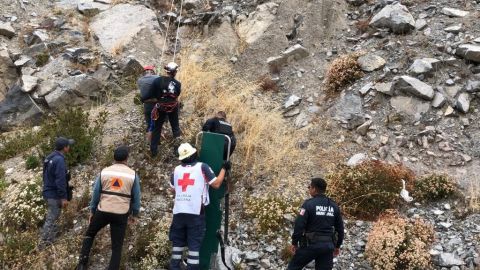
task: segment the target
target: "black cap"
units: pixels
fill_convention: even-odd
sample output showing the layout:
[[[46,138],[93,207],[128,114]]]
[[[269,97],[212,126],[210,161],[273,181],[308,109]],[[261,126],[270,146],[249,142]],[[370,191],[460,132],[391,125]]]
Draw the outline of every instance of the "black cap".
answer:
[[[60,151],[64,148],[70,145],[72,145],[76,142],[72,139],[68,139],[64,137],[58,137],[55,142],[55,150]]]
[[[129,154],[129,150],[127,146],[122,145],[122,146],[117,147],[114,151],[114,160],[118,162],[121,162],[127,160]]]

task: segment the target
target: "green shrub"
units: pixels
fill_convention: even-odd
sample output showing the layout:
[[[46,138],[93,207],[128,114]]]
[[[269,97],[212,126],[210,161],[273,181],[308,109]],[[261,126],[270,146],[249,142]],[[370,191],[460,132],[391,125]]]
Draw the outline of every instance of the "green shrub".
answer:
[[[42,137],[41,132],[28,131],[17,135],[17,136],[8,139],[4,136],[0,136],[0,142],[3,146],[0,150],[0,162],[8,159],[14,157],[20,153],[33,147],[38,144]]]
[[[0,225],[8,232],[10,229],[15,230],[20,230],[37,227],[40,222],[44,217],[46,211],[46,207],[42,195],[42,186],[41,179],[21,179],[19,183],[15,184],[12,184],[7,188],[0,211]]]
[[[331,173],[327,174],[328,185],[327,194],[339,204],[345,214],[362,219],[373,220],[382,212],[387,209],[393,209],[401,205],[402,201],[399,195],[402,187],[402,179],[406,181],[407,185],[407,190],[411,190],[414,178],[413,172],[402,165],[397,165],[389,164],[379,161],[366,161],[354,167],[349,167],[345,165],[340,165]]]
[[[40,160],[39,159],[36,155],[28,155],[26,159],[26,169],[29,170],[37,168],[40,164]]]
[[[34,229],[30,231],[22,232],[13,231],[9,233],[4,233],[4,241],[0,247],[0,265],[4,269],[10,269],[6,266],[12,266],[19,262],[31,253],[33,252],[37,245],[38,237],[37,233]]]
[[[161,268],[167,268],[168,266],[171,255],[171,243],[168,237],[168,233],[171,222],[170,218],[165,217],[156,221],[155,221],[144,227],[135,242],[133,252],[131,252],[134,261],[136,261],[135,265],[137,269],[151,270]]]
[[[4,168],[0,166],[0,196],[2,195],[4,190],[7,188],[8,184],[5,179],[5,172]]]
[[[434,201],[448,198],[455,195],[458,191],[457,186],[454,180],[445,174],[429,174],[431,175],[426,175],[415,181],[414,198],[424,201]]]
[[[46,156],[54,149],[55,143],[55,139],[60,136],[73,139],[75,140],[75,144],[71,147],[71,151],[66,155],[67,161],[69,166],[73,166],[83,162],[90,158],[94,145],[95,139],[99,137],[102,133],[102,129],[108,113],[102,112],[91,125],[89,121],[89,114],[80,108],[70,108],[47,120],[42,127],[42,133],[46,135],[49,139],[40,145],[41,152]]]
[[[41,67],[47,64],[50,57],[48,53],[42,53],[36,56],[36,65],[37,67]]]
[[[431,269],[431,264],[429,251],[430,247],[434,240],[434,230],[432,226],[420,219],[411,220],[401,217],[396,211],[390,211],[381,215],[379,219],[374,225],[368,236],[365,252],[366,258],[370,263],[374,270],[404,270]]]
[[[290,215],[295,218],[302,201],[278,196],[269,195],[265,197],[247,197],[245,201],[245,209],[244,209],[246,216],[253,219],[254,225],[254,229],[260,234],[269,235],[275,232],[278,236],[279,230],[286,227],[286,222],[285,215]]]

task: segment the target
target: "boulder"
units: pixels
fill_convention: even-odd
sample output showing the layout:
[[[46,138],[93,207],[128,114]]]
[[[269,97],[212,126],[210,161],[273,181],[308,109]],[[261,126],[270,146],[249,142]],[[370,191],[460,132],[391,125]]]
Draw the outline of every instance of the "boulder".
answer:
[[[462,23],[457,23],[459,24],[455,24],[451,25],[444,29],[445,32],[457,34],[462,31],[463,31],[463,27]]]
[[[287,100],[284,105],[284,107],[287,111],[288,110],[300,104],[300,103],[302,99],[299,97],[295,95],[291,95]]]
[[[23,55],[21,55],[19,59],[14,62],[14,65],[17,67],[22,67],[32,60],[29,56]]]
[[[390,82],[388,83],[379,83],[375,84],[375,88],[378,92],[391,96],[395,95],[394,94],[394,89],[392,87],[392,83]]]
[[[17,79],[17,73],[16,68],[9,55],[8,51],[5,49],[0,49],[0,101],[4,100],[5,95],[10,87],[14,84]]]
[[[442,252],[439,257],[439,262],[440,266],[448,267],[457,266],[461,266],[465,264],[463,260],[456,256],[452,253],[448,253]]]
[[[430,103],[423,101],[413,97],[403,96],[395,96],[390,99],[390,105],[394,108],[396,112],[406,114],[412,116],[416,119],[420,119],[421,115],[427,112],[430,107]]]
[[[98,40],[103,49],[107,52],[115,54],[122,50],[134,40],[141,31],[146,30],[151,34],[155,32],[155,29],[160,29],[156,15],[152,10],[142,5],[119,4],[95,16],[90,24],[90,28]]]
[[[255,11],[249,14],[248,18],[239,17],[237,30],[239,35],[241,39],[245,40],[249,44],[251,44],[258,40],[264,34],[267,29],[273,22],[277,13],[278,4],[272,2],[268,2],[257,6]]]
[[[45,99],[49,107],[53,109],[62,109],[70,106],[74,106],[83,105],[87,104],[92,96],[96,96],[101,89],[102,85],[100,81],[92,77],[85,74],[80,75],[68,77],[59,82],[56,88],[50,93],[45,96]]]
[[[480,81],[478,81],[468,80],[465,89],[468,92],[480,92]]]
[[[14,85],[7,94],[4,100],[0,102],[0,131],[6,131],[9,127],[20,124],[25,124],[25,121],[35,120],[41,116],[43,112],[42,111],[29,95],[29,94],[22,91],[20,86]]]
[[[67,70],[70,66],[70,62],[66,60],[62,57],[59,57],[54,59],[42,68],[39,72],[35,73],[35,76],[39,78],[41,82],[40,82],[35,95],[42,97],[48,94],[57,88],[58,82],[69,76]]]
[[[362,99],[363,98],[351,91],[346,91],[348,92],[343,92],[339,100],[329,111],[329,112],[333,118],[340,122],[343,127],[349,129],[354,129],[356,128],[365,122]]]
[[[13,38],[11,37],[15,36],[15,31],[13,27],[11,26],[10,22],[5,22],[7,23],[0,22],[0,35],[4,36],[8,38]]]
[[[49,38],[49,36],[45,30],[36,30],[27,38],[26,38],[25,42],[30,46],[34,44],[37,44],[46,42]]]
[[[373,122],[371,121],[373,120],[367,120],[366,122],[361,125],[356,129],[357,133],[363,136],[367,135],[367,133],[369,129]]]
[[[439,92],[435,92],[435,94],[431,104],[433,108],[438,108],[442,107],[445,104],[446,100],[445,96],[441,93]]]
[[[386,63],[385,59],[379,56],[372,54],[367,54],[358,58],[357,62],[362,70],[367,72],[371,72],[378,69],[382,68]]]
[[[473,61],[479,63],[480,63],[480,45],[468,44],[463,44],[458,47],[456,51],[456,55],[461,57],[467,60]]]
[[[424,19],[418,19],[417,21],[416,19],[415,26],[416,30],[422,30],[428,25],[426,20]]]
[[[405,6],[399,3],[387,5],[377,14],[371,19],[370,24],[372,26],[380,28],[389,28],[393,33],[400,34],[404,34],[409,32],[415,28],[415,21],[413,17]]]
[[[470,105],[470,97],[468,93],[462,93],[458,95],[456,102],[455,108],[461,112],[466,113],[469,111]]]
[[[92,2],[85,2],[83,3],[79,3],[77,6],[77,10],[83,15],[88,17],[92,17],[96,15],[101,12],[103,7],[107,7],[104,4]]]
[[[420,59],[415,59],[414,63],[409,67],[408,72],[413,75],[418,75],[428,73],[435,69],[437,69],[441,61],[437,59],[433,58],[422,58]]]
[[[469,12],[457,9],[444,7],[441,11],[442,14],[452,17],[464,17],[468,15],[469,13]]]
[[[410,94],[417,97],[427,100],[432,100],[434,96],[434,92],[433,88],[429,85],[415,78],[408,76],[402,76],[398,77],[394,77],[394,81],[392,86],[395,91],[399,91]]]
[[[135,58],[131,57],[128,57],[119,62],[119,66],[122,70],[124,76],[139,76],[143,71],[143,67]]]
[[[296,44],[296,45],[290,47],[286,50],[279,56],[274,57],[270,57],[267,59],[267,63],[271,68],[275,66],[279,67],[284,65],[290,62],[295,60],[299,60],[308,56],[309,56],[309,53],[307,49],[301,45],[300,44]]]
[[[22,91],[29,93],[31,92],[37,87],[39,79],[38,77],[27,75],[23,75],[21,79],[22,83]]]

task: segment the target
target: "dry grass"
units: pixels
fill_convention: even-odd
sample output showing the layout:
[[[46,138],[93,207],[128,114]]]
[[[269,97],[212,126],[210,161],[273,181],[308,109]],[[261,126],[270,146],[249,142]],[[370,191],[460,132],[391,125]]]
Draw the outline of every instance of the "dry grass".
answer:
[[[476,213],[480,212],[480,182],[473,179],[469,182],[468,187],[468,189],[466,193],[466,198],[469,209],[473,212]]]
[[[361,56],[361,53],[352,53],[345,55],[341,56],[333,61],[329,67],[325,77],[325,83],[324,88],[326,93],[329,98],[333,96],[337,93],[341,91],[343,87],[348,85],[356,80],[361,77],[363,74],[356,60]]]
[[[233,126],[237,136],[238,144],[234,157],[235,171],[241,171],[247,182],[255,181],[260,178],[264,180],[271,178],[274,185],[287,178],[292,174],[292,168],[301,167],[301,152],[297,145],[301,134],[285,122],[280,112],[268,109],[269,99],[261,100],[253,95],[259,89],[256,83],[243,80],[230,75],[230,70],[228,66],[217,61],[207,61],[202,65],[190,62],[183,65],[180,70],[179,77],[184,89],[182,93],[181,100],[186,103],[185,108],[195,113],[185,120],[189,129],[184,130],[185,137],[193,139],[202,123],[202,117],[208,116],[219,110],[224,110]]]
[[[120,55],[123,51],[125,47],[125,41],[123,40],[118,40],[111,49],[110,53],[114,56]]]
[[[269,74],[264,74],[266,75],[263,75],[257,79],[257,83],[258,83],[261,90],[265,91],[278,92],[279,89],[276,82],[273,80]]]
[[[360,33],[364,33],[368,31],[369,29],[369,24],[371,20],[372,17],[369,17],[369,18],[362,20],[358,20],[355,24],[355,26]]]
[[[84,16],[81,24],[82,28],[82,32],[84,33],[84,39],[85,41],[89,41],[91,37],[90,24],[90,18],[86,16]]]

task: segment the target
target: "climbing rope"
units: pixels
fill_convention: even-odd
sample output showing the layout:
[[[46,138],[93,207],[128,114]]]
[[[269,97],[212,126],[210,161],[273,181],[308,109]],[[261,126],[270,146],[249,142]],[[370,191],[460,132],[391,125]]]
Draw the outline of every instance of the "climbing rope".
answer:
[[[178,39],[180,23],[181,22],[180,17],[182,16],[183,6],[183,0],[181,0],[180,11],[178,21],[176,33],[175,40],[174,52],[173,59],[172,61],[175,62],[175,58],[176,54]]]
[[[169,16],[168,19],[167,27],[166,29],[164,41],[162,49],[162,51],[160,59],[160,67],[162,67],[162,62],[165,49],[166,43],[167,45],[167,41],[170,25],[171,16]],[[171,5],[169,13],[172,13],[174,5],[174,1],[176,0],[172,0],[171,3]],[[157,69],[157,74],[159,73]]]

